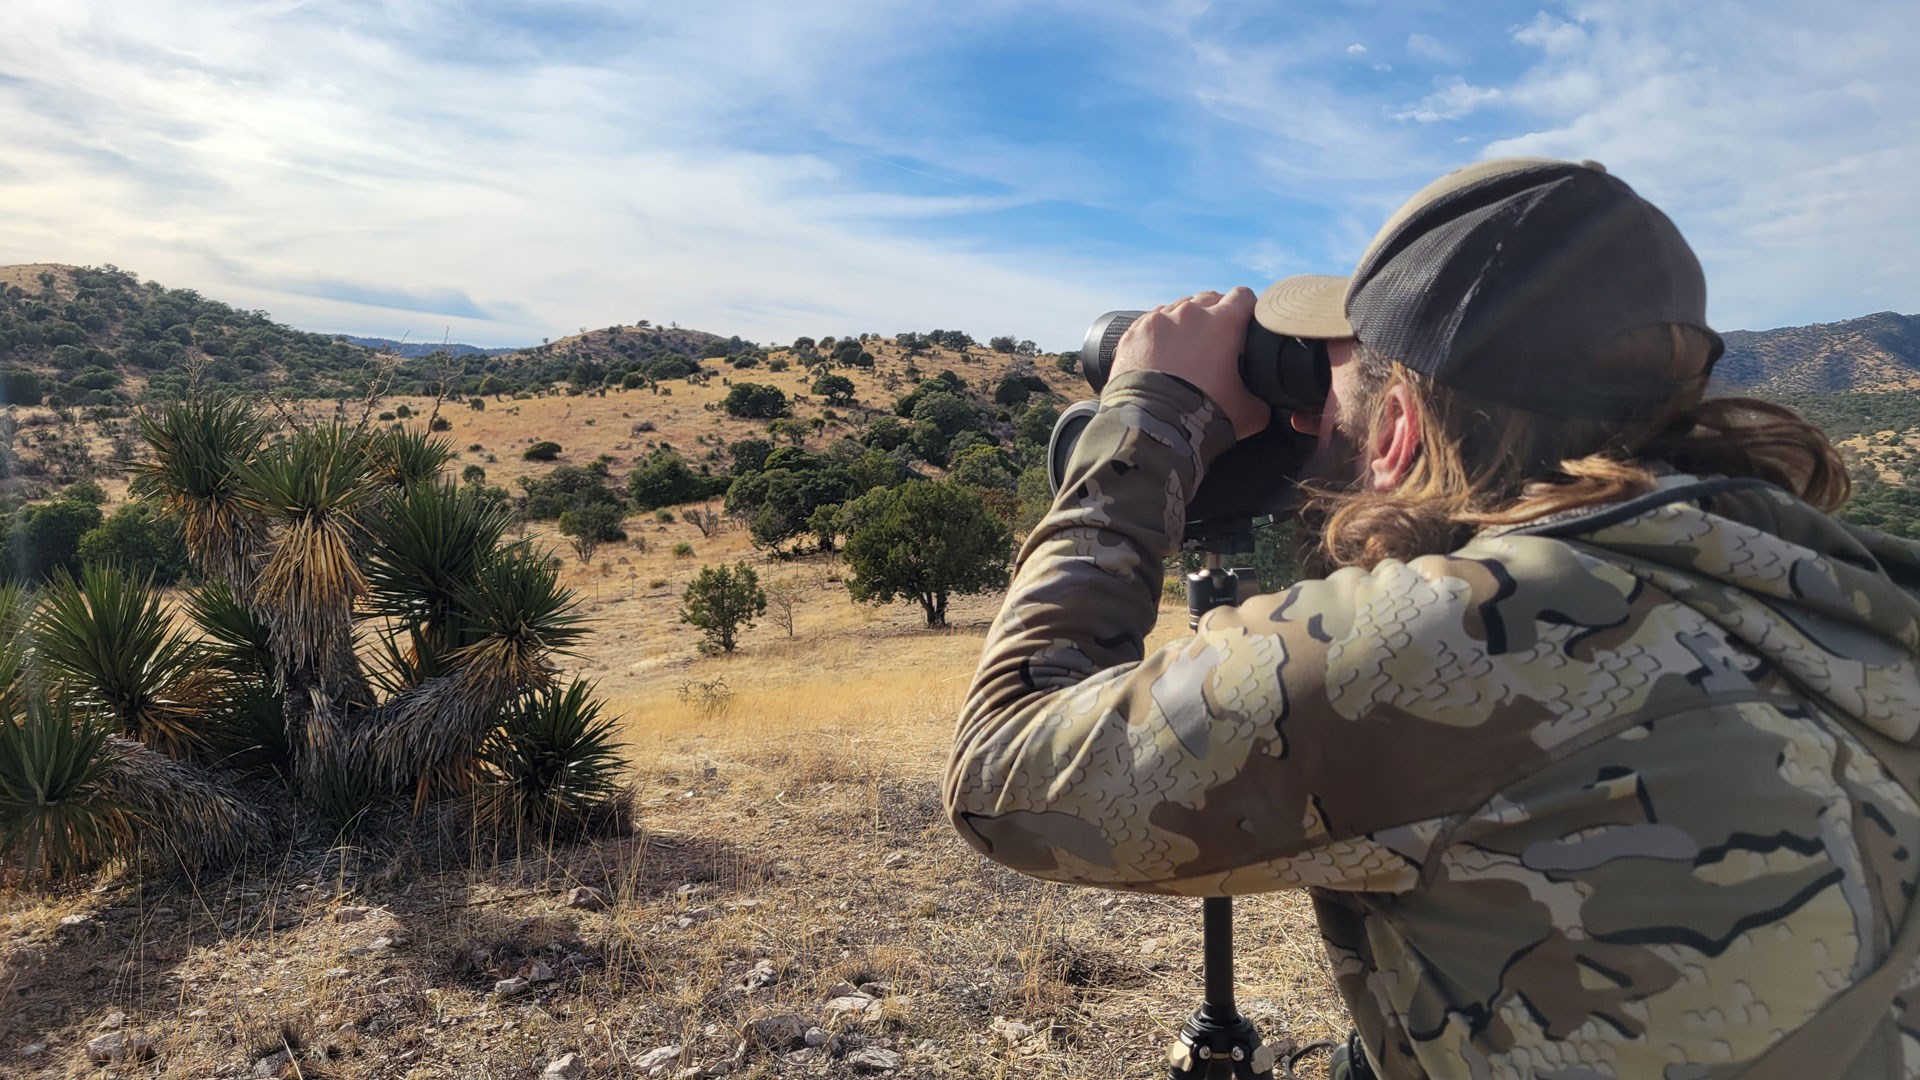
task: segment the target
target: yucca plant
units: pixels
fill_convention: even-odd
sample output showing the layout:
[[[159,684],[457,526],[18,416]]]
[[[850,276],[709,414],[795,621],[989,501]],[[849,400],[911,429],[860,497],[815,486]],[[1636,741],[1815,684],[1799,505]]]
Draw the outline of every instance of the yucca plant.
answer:
[[[133,464],[133,492],[152,498],[180,524],[189,554],[204,576],[244,588],[251,580],[254,558],[265,539],[265,523],[240,503],[240,469],[254,456],[266,435],[267,425],[244,399],[224,393],[168,403],[141,416],[140,432],[154,453],[152,459]]]
[[[186,599],[186,610],[204,636],[203,645],[208,662],[234,676],[272,684],[276,677],[271,633],[265,622],[244,604],[234,589],[225,583],[215,582],[190,591]]]
[[[372,590],[371,611],[390,620],[398,635],[406,637],[406,649],[391,651],[389,660],[399,676],[394,688],[403,689],[448,672],[452,653],[478,639],[478,629],[461,617],[460,593],[496,551],[512,522],[505,507],[444,481],[417,481],[386,497],[371,518],[367,576]]]
[[[369,588],[356,553],[364,537],[362,515],[378,491],[372,476],[373,438],[364,430],[336,423],[295,432],[240,468],[240,504],[273,525],[273,533],[248,601],[264,616],[270,628],[282,676],[293,680],[296,694],[318,689],[336,700],[356,689],[352,644],[352,606]]]
[[[289,739],[281,696],[277,690],[272,643],[267,626],[241,602],[232,588],[223,583],[213,583],[189,592],[184,606],[203,635],[201,645],[207,664],[219,673],[214,693],[217,699],[205,717],[205,738],[211,759],[220,766],[248,771],[265,771],[292,778],[296,754]]]
[[[31,700],[21,714],[0,717],[0,856],[29,872],[56,878],[90,868],[112,855],[129,832],[130,806],[114,797],[108,775],[112,767],[105,752],[110,735],[110,723],[74,709],[66,699],[56,696],[50,700]]]
[[[49,678],[62,684],[80,705],[100,711],[127,734],[176,756],[187,753],[202,741],[197,721],[218,696],[214,676],[201,649],[173,626],[151,581],[112,567],[88,566],[76,577],[60,569],[46,585],[31,629],[35,656]]]
[[[425,680],[382,705],[356,734],[354,760],[362,762],[393,791],[413,783],[416,810],[434,795],[468,790],[479,749],[505,707],[517,696],[545,688],[553,677],[552,654],[570,646],[583,633],[570,591],[559,584],[555,563],[520,543],[492,551],[455,590],[455,615],[472,639],[449,655],[449,674]]]
[[[615,738],[617,720],[601,716],[601,704],[591,697],[591,684],[576,679],[563,687],[555,686],[518,698],[504,710],[500,722],[480,751],[488,773],[477,794],[482,820],[493,825],[531,828],[548,835],[579,827],[618,793],[623,763]]]
[[[381,481],[396,487],[403,487],[437,478],[456,455],[450,442],[423,431],[396,429],[382,433],[373,444],[374,475]]]

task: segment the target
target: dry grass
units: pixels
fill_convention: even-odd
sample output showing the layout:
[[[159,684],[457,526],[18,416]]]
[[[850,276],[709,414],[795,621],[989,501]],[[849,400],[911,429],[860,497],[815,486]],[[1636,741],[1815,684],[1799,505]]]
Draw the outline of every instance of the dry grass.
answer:
[[[156,1057],[108,1076],[247,1076],[254,1060],[288,1043],[307,1077],[530,1077],[558,1053],[582,1052],[596,1077],[641,1076],[632,1063],[656,1046],[683,1044],[690,1065],[728,1059],[747,1020],[792,1012],[814,1023],[836,983],[888,983],[882,1015],[840,1028],[905,1054],[904,1076],[1148,1077],[1199,993],[1197,903],[1076,890],[1028,881],[985,862],[957,839],[940,810],[938,781],[950,732],[994,599],[957,603],[949,631],[920,630],[918,610],[857,608],[824,582],[803,601],[796,638],[762,625],[736,656],[702,657],[653,605],[601,598],[602,632],[582,655],[624,713],[645,833],[496,862],[483,852],[474,869],[435,873],[408,854],[301,853],[228,879],[181,886],[119,878],[70,895],[0,894],[6,925],[0,1004],[0,1074],[53,1078],[95,1075],[81,1051],[107,1013],[156,1038]],[[1345,1029],[1303,897],[1283,895],[1240,902],[1242,1004],[1269,1037],[1325,1038]],[[851,1074],[843,1060],[798,1061],[755,1051],[739,1061],[745,1077]],[[497,979],[532,973],[539,962],[559,976],[523,997],[497,1002],[487,994]],[[616,901],[608,913],[565,910],[565,891],[582,883],[606,889]],[[1025,1022],[1038,1033],[1013,1045],[992,1030],[997,1017]],[[329,914],[345,904],[375,908],[365,920],[338,924]],[[762,568],[822,580],[831,569],[807,563]],[[770,987],[741,988],[761,960],[779,974]],[[1160,635],[1180,634],[1179,613],[1169,611]]]

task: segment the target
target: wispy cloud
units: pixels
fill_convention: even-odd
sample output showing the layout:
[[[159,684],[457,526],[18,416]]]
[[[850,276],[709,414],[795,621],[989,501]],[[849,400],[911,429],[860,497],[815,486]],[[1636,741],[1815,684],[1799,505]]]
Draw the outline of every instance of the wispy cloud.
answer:
[[[1708,262],[1717,320],[1735,326],[1920,306],[1920,210],[1905,189],[1920,167],[1920,79],[1906,55],[1920,18],[1904,0],[1852,0],[1814,10],[1784,1],[1676,6],[1646,0],[1500,1],[1468,22],[1417,4],[1277,10],[1257,0],[990,0],[963,6],[865,0],[815,5],[634,5],[608,0],[531,5],[500,0],[11,0],[0,40],[0,124],[9,146],[0,174],[0,261],[112,262],[316,328],[511,343],[644,316],[759,338],[948,325],[1066,345],[1088,314],[1283,272],[1345,270],[1395,203],[1438,173],[1482,154],[1527,152],[1600,159],[1671,211]]]
[[[1461,54],[1431,34],[1418,32],[1408,35],[1405,44],[1406,51],[1411,55],[1425,60],[1443,64],[1456,64],[1462,61]]]
[[[1395,119],[1428,123],[1458,119],[1478,109],[1502,100],[1504,94],[1499,88],[1474,86],[1456,76],[1438,80],[1436,89],[1410,108],[1394,113]]]

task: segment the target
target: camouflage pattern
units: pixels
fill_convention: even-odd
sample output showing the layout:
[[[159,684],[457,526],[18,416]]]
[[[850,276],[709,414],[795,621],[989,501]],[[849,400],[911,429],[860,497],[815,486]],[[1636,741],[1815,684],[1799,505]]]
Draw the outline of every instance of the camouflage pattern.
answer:
[[[1058,501],[1027,542],[959,724],[945,792],[954,824],[983,853],[1022,872],[1062,882],[1199,896],[1311,887],[1337,981],[1382,1077],[1641,1077],[1693,1080],[1733,1076],[1885,956],[1915,888],[1920,837],[1920,670],[1920,546],[1849,528],[1760,482],[1674,475],[1642,499],[1478,537],[1455,553],[1344,571],[1207,615],[1196,635],[1144,655],[1169,554],[1206,463],[1232,443],[1230,427],[1202,396],[1178,380],[1148,372],[1115,379],[1078,446]],[[1848,1077],[1920,1076],[1919,970]]]

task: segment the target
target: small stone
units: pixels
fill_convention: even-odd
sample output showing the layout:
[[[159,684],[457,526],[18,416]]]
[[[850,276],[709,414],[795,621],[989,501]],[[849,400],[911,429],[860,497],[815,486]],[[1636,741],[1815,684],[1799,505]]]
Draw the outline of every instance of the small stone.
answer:
[[[74,914],[62,918],[59,922],[59,927],[65,929],[77,928],[93,922],[92,916],[85,914]]]
[[[805,1035],[809,1024],[801,1017],[795,1014],[783,1014],[749,1021],[742,1029],[742,1038],[748,1043],[779,1052],[790,1050],[805,1045]]]
[[[681,1058],[684,1053],[684,1046],[673,1044],[656,1048],[641,1055],[634,1061],[633,1066],[637,1072],[646,1077],[661,1077],[666,1075]]]
[[[584,1080],[588,1069],[578,1053],[569,1053],[548,1063],[542,1074],[542,1080]]]
[[[153,1054],[153,1040],[147,1035],[118,1030],[94,1038],[87,1043],[86,1052],[90,1061],[103,1064],[127,1061],[142,1061]]]
[[[890,869],[898,867],[902,865],[906,862],[907,857],[904,852],[896,852],[887,856],[881,863],[882,867]]]
[[[826,996],[830,999],[855,995],[860,992],[853,984],[843,981],[834,984],[827,989]]]
[[[334,910],[332,917],[336,923],[352,923],[364,920],[369,913],[371,909],[364,906],[345,906]]]
[[[552,982],[556,977],[553,969],[545,960],[536,960],[532,965],[527,977],[532,983],[541,983]]]
[[[819,1047],[827,1045],[833,1037],[822,1028],[815,1026],[807,1029],[804,1036],[805,1044],[809,1047]]]
[[[263,1078],[277,1078],[291,1075],[294,1070],[293,1058],[289,1051],[283,1050],[256,1060],[251,1075]]]
[[[375,938],[369,943],[369,947],[376,952],[389,950],[395,947],[397,943],[395,938],[388,936],[381,936]]]
[[[21,1053],[22,1057],[33,1057],[38,1055],[47,1049],[47,1043],[36,1042],[28,1044],[22,1048]]]
[[[1111,894],[1107,894],[1100,897],[1096,902],[1096,907],[1103,911],[1112,911],[1118,904],[1118,899]]]
[[[209,1010],[203,1007],[199,1007],[191,1011],[186,1015],[190,1019],[199,1020],[206,1019],[210,1014]]]
[[[863,982],[859,987],[859,992],[878,998],[892,996],[894,992],[893,986],[887,982]]]
[[[997,1017],[989,1027],[996,1037],[1011,1045],[1019,1044],[1031,1038],[1037,1030],[1031,1025],[1017,1021]]]
[[[335,967],[326,970],[323,974],[325,978],[333,979],[346,978],[351,975],[351,969],[344,967]]]
[[[606,894],[599,889],[588,886],[577,886],[569,891],[565,904],[566,908],[586,910],[604,910],[609,906]]]
[[[99,1030],[106,1031],[116,1030],[124,1026],[127,1017],[123,1011],[115,1010],[106,1015],[97,1026]]]
[[[777,982],[779,978],[779,974],[771,959],[762,959],[756,963],[754,967],[747,975],[743,981],[743,989],[754,990],[769,986]]]
[[[842,1019],[852,1022],[867,1020],[878,1021],[883,1013],[883,1007],[879,1001],[862,992],[851,995],[837,997],[825,1003],[821,1011],[823,1021],[830,1022]]]
[[[899,1069],[902,1063],[901,1055],[893,1050],[876,1047],[868,1047],[849,1054],[845,1060],[854,1071],[860,1073],[874,1073],[889,1072]]]
[[[515,997],[525,993],[530,989],[531,985],[528,979],[516,976],[507,979],[496,981],[491,994],[497,999],[505,999]]]

